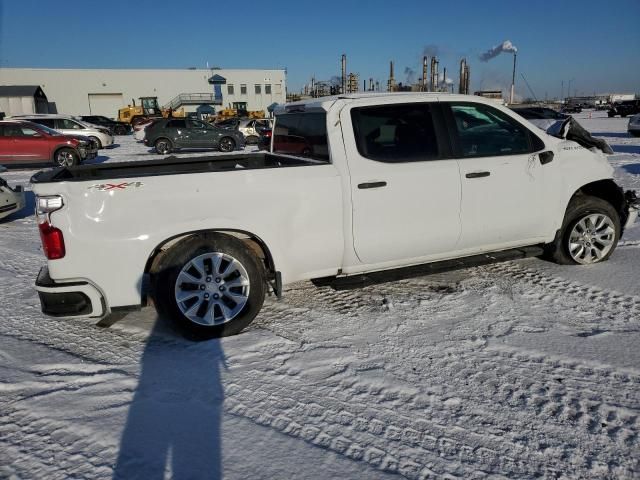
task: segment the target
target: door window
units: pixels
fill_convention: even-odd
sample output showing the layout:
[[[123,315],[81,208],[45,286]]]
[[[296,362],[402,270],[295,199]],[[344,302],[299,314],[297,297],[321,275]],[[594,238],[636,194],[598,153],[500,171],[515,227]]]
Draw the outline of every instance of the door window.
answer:
[[[176,119],[168,121],[165,128],[173,128],[182,129],[186,128],[186,122],[183,118],[182,120],[178,119]]]
[[[528,153],[533,151],[528,130],[504,113],[490,106],[478,104],[452,104],[450,106],[455,124],[459,149],[461,157],[477,157],[511,155]]]
[[[69,130],[73,129],[78,130],[83,130],[86,128],[76,122],[72,121],[73,120],[62,118],[64,119],[57,119],[58,127],[60,129],[64,129]]]
[[[390,105],[355,108],[351,111],[351,115],[358,151],[363,157],[377,161],[393,163],[431,160],[443,158],[439,147],[430,104],[426,103],[410,104]]]
[[[192,120],[191,123],[192,128],[205,130],[206,128],[207,130],[207,125],[204,123],[200,121],[194,120]]]

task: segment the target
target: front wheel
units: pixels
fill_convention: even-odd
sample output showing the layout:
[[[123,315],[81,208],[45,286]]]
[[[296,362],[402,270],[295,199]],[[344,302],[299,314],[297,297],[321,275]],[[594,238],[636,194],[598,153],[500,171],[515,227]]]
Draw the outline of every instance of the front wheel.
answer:
[[[55,153],[54,160],[56,164],[61,167],[68,167],[78,165],[79,161],[79,157],[77,153],[73,149],[67,148],[62,148]]]
[[[197,339],[215,338],[237,334],[252,322],[260,310],[264,301],[266,290],[266,283],[263,265],[242,241],[232,236],[221,234],[201,234],[186,239],[175,245],[163,258],[153,282],[154,298],[158,310],[172,318],[184,331]]]
[[[101,142],[100,139],[94,136],[89,137],[89,139],[95,143],[98,149],[102,149],[103,147]]]
[[[219,150],[222,152],[231,152],[235,149],[236,145],[235,141],[232,138],[228,137],[222,137],[224,138],[220,139],[219,146]]]
[[[621,234],[621,227],[619,214],[610,203],[597,197],[587,196],[578,196],[572,200],[566,212],[562,227],[553,243],[547,246],[548,255],[559,264],[593,264],[607,260],[614,251]]]

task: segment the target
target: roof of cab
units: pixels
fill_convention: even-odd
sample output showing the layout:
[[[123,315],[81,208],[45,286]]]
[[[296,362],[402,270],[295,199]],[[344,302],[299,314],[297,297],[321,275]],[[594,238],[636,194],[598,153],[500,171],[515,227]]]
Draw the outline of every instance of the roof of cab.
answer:
[[[401,97],[410,100],[416,101],[422,99],[438,97],[446,97],[447,100],[468,101],[493,105],[497,103],[495,100],[473,95],[455,94],[443,92],[365,92],[358,93],[321,97],[308,99],[276,106],[275,114],[302,110],[306,111],[313,110],[322,110],[327,111],[338,101],[344,101],[375,98]]]

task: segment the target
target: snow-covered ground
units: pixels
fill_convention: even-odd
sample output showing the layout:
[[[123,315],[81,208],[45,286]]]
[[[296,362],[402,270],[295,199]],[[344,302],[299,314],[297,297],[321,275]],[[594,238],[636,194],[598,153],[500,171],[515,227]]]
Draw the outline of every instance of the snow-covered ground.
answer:
[[[151,307],[130,315],[106,329],[86,320],[58,320],[41,315],[33,280],[44,261],[31,208],[0,223],[0,478],[64,479],[69,478],[224,478],[313,479],[342,478],[630,478],[640,476],[640,282],[640,222],[629,229],[610,261],[601,265],[565,268],[535,258],[342,292],[301,283],[288,287],[282,300],[268,299],[265,309],[246,332],[233,338],[196,343],[183,340]],[[588,112],[576,116],[584,126],[613,145],[617,180],[626,187],[640,189],[640,140],[626,135],[626,120]],[[151,158],[151,153],[128,137],[118,137],[120,146],[102,152],[97,161]],[[26,183],[33,171],[12,171],[2,175],[9,181]]]

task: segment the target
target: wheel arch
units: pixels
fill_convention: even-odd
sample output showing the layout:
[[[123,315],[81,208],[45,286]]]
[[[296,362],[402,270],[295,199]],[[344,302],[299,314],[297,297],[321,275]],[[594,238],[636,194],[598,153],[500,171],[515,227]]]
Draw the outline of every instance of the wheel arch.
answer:
[[[156,246],[150,254],[145,265],[144,274],[153,275],[157,273],[157,269],[164,254],[181,241],[194,236],[209,233],[217,233],[232,236],[242,241],[263,261],[268,280],[274,279],[276,272],[275,262],[272,254],[266,243],[259,236],[247,231],[235,229],[208,229],[196,230],[175,235],[164,240]]]
[[[620,217],[621,225],[625,225],[627,214],[625,207],[625,199],[623,189],[619,186],[611,179],[603,179],[586,184],[581,187],[572,195],[567,204],[567,210],[573,200],[584,195],[592,196],[603,200],[611,204],[618,213]]]

